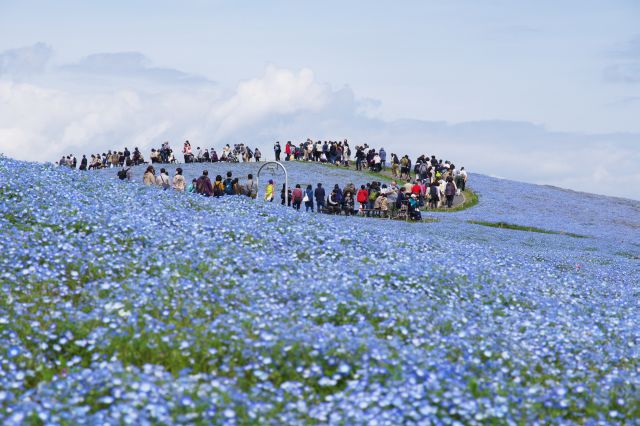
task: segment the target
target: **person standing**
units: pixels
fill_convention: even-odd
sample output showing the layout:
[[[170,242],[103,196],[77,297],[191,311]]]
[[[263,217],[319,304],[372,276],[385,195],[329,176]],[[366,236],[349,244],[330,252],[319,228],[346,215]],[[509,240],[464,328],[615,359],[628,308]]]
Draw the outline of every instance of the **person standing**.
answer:
[[[317,212],[321,212],[324,210],[325,206],[325,198],[326,196],[325,189],[323,188],[321,183],[318,183],[316,188],[314,192],[317,208]]]
[[[386,150],[385,152],[384,148],[380,148],[378,155],[380,156],[382,170],[386,170]]]
[[[297,210],[301,210],[300,209],[303,197],[303,192],[301,188],[300,184],[296,184],[296,185],[292,192],[293,204],[293,208]]]
[[[245,195],[253,199],[257,198],[257,186],[252,174],[248,174],[247,181],[244,192]]]
[[[312,186],[309,184],[306,189],[305,194],[305,199],[302,200],[306,203],[305,204],[306,211],[307,213],[310,209],[312,213],[314,211],[313,192]]]
[[[177,191],[184,192],[186,186],[186,182],[182,174],[182,168],[178,167],[174,176],[173,181],[173,189]]]
[[[277,141],[274,146],[275,160],[276,161],[280,161],[281,148],[280,143],[281,142]]]
[[[269,180],[267,185],[266,187],[264,199],[265,201],[272,202],[274,197],[274,184],[273,180]]]
[[[359,210],[361,211],[361,215],[366,206],[369,195],[368,191],[366,189],[365,185],[361,185],[361,186],[357,193],[356,198],[356,199],[359,204]]]
[[[254,151],[254,157],[256,162],[260,162],[261,154],[260,150],[256,147]]]
[[[452,207],[453,200],[456,193],[457,189],[452,177],[448,176],[446,179],[445,191],[444,191],[446,199],[446,203],[448,209]]]

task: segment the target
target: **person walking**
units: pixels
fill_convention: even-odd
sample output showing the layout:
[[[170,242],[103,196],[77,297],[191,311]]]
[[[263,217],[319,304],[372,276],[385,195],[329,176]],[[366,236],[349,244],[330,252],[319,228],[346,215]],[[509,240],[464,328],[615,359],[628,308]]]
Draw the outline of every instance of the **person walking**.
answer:
[[[451,176],[448,176],[446,180],[445,191],[444,191],[446,199],[446,203],[448,209],[452,207],[453,200],[457,190],[457,188]]]

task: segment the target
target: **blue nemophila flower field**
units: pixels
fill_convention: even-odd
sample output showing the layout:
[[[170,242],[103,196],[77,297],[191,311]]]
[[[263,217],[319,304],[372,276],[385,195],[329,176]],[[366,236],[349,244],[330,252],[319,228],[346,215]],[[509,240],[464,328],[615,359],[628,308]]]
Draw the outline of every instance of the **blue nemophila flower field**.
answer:
[[[135,169],[135,182],[118,181],[113,170],[86,173],[0,158],[0,293],[0,420],[4,424],[209,424],[493,424],[634,423],[640,416],[640,237],[640,203],[470,175],[470,185],[481,195],[478,206],[456,213],[430,213],[438,222],[416,223],[310,214],[244,197],[207,198],[141,186],[142,169]],[[366,175],[314,165],[291,163],[291,183],[365,183]],[[499,221],[569,233],[573,235],[535,233],[476,225],[469,220]],[[257,170],[255,165],[223,165],[219,171],[210,166],[210,176],[231,170],[240,175]],[[195,178],[200,168],[195,166],[184,174]]]

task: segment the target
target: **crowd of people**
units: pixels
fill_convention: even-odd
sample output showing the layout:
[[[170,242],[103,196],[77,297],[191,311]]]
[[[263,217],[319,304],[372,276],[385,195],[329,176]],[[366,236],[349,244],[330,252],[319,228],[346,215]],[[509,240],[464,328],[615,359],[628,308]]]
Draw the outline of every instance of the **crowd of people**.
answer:
[[[311,184],[299,185],[287,189],[283,183],[280,193],[280,202],[298,210],[304,205],[306,211],[351,215],[356,214],[385,217],[405,216],[411,219],[420,219],[420,208],[451,208],[455,195],[464,191],[468,177],[464,167],[457,169],[453,163],[439,159],[434,155],[420,155],[414,164],[407,154],[401,157],[392,152],[389,157],[390,174],[394,180],[389,185],[374,181],[362,185],[358,188],[350,182],[342,188],[337,184],[329,191],[319,183],[314,189]],[[212,182],[205,169],[199,178],[187,183],[182,174],[182,170],[179,166],[172,178],[163,167],[157,175],[153,163],[176,163],[175,155],[166,141],[159,149],[151,149],[150,163],[143,176],[143,184],[215,197],[241,195],[257,198],[257,182],[250,173],[243,183],[229,171],[225,177],[218,175]],[[352,153],[348,141],[307,141],[296,145],[289,140],[282,148],[278,140],[273,147],[276,161],[312,161],[350,167]],[[84,154],[78,167],[75,155],[63,156],[58,165],[87,170],[116,166],[123,167],[118,172],[118,178],[132,180],[132,166],[147,163],[137,147],[131,152],[125,147],[123,151],[111,151],[101,154],[92,154],[89,160]],[[258,148],[252,149],[244,144],[225,145],[219,156],[214,147],[209,150],[196,147],[195,154],[188,139],[183,145],[184,163],[196,163],[253,161],[260,162],[262,155]],[[355,169],[378,172],[387,171],[387,154],[384,148],[377,150],[364,144],[355,148]],[[266,184],[264,200],[272,202],[277,191],[273,180]]]
[[[198,163],[219,162],[229,162],[236,163],[240,161],[249,162],[254,158],[256,162],[260,162],[262,155],[260,151],[257,147],[253,150],[244,144],[235,144],[232,149],[228,143],[223,148],[220,157],[213,146],[210,150],[206,148],[204,150],[198,146],[194,154],[190,141],[186,140],[183,146],[184,163],[189,163],[200,162]]]
[[[444,207],[451,208],[455,194],[460,192],[466,181],[466,173],[462,169],[458,175],[453,167],[446,170],[439,170],[429,176],[429,171],[424,178],[420,175],[402,184],[394,180],[389,185],[376,181],[368,182],[357,187],[352,183],[348,183],[342,188],[337,184],[327,191],[321,182],[314,189],[311,184],[306,184],[305,188],[300,184],[288,188],[283,183],[280,192],[280,204],[300,210],[304,203],[305,211],[336,214],[372,216],[387,218],[401,218],[421,220],[421,208],[437,209]],[[202,175],[187,184],[181,167],[177,168],[172,178],[163,167],[157,175],[153,165],[148,165],[143,177],[143,184],[150,186],[157,186],[165,190],[173,189],[177,191],[198,194],[208,197],[239,196],[257,198],[258,188],[256,179],[250,173],[243,182],[230,171],[225,176],[217,175],[212,182],[207,170],[203,170]],[[276,196],[275,183],[271,178],[264,189],[264,201],[273,202]],[[121,170],[121,179],[132,179],[130,168]]]
[[[133,166],[146,163],[139,149],[136,147],[132,153],[125,147],[123,151],[111,150],[101,154],[91,154],[89,159],[86,155],[83,155],[78,166],[76,157],[72,154],[63,157],[56,163],[60,166],[68,167],[81,170],[88,170],[105,168],[117,166]],[[152,158],[155,151],[155,149],[152,149]]]

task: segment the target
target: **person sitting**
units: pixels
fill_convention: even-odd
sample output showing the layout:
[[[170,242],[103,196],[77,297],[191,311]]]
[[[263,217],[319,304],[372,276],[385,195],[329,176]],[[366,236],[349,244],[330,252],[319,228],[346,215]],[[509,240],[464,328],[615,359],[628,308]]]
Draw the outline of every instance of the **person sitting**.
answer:
[[[336,192],[337,191],[333,190],[327,200],[327,207],[328,213],[335,214],[339,214],[340,212],[340,202],[338,201],[338,197]]]
[[[351,191],[347,191],[343,196],[343,210],[347,216],[352,215],[354,215],[354,200]]]
[[[414,220],[421,220],[421,214],[419,210],[418,200],[416,195],[414,194],[413,193],[409,199],[409,217]]]

